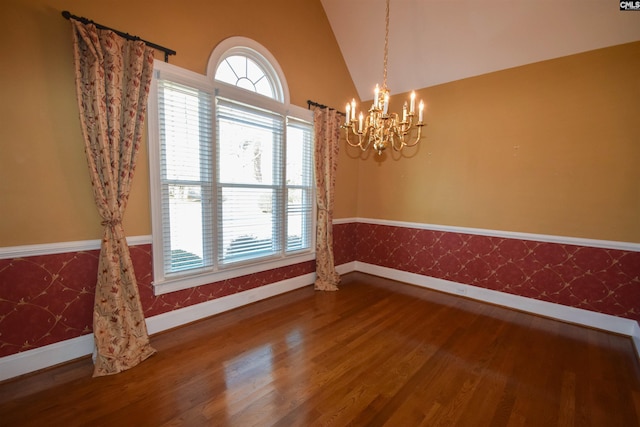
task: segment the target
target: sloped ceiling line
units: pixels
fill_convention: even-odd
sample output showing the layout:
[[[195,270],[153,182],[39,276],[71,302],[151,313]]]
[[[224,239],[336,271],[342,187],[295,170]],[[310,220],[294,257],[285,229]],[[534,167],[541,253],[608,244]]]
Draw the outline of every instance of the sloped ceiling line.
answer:
[[[388,85],[393,95],[487,73],[587,51],[640,40],[640,12],[619,10],[619,2],[614,0],[547,0],[525,1],[503,0],[461,0],[455,1],[433,0],[391,0],[390,11]],[[375,83],[382,83],[385,0],[321,0],[324,9],[360,97],[364,100],[372,99]]]

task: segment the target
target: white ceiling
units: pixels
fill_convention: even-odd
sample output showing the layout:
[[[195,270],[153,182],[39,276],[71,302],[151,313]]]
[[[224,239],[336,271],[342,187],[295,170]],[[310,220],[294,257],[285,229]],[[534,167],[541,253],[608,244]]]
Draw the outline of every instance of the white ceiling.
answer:
[[[620,11],[618,0],[390,0],[388,86],[392,94],[410,91],[486,73],[609,46],[640,40],[640,11]],[[320,0],[326,13],[361,100],[372,100],[375,83],[382,85],[385,20],[385,0]]]

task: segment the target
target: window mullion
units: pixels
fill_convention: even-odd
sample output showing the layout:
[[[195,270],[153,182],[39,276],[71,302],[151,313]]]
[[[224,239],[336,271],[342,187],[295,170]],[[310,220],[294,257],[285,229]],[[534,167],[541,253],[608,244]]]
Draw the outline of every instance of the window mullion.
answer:
[[[280,230],[281,242],[281,254],[285,257],[288,246],[288,226],[289,222],[288,211],[289,195],[287,177],[288,177],[287,166],[288,162],[287,155],[288,134],[289,118],[285,116],[284,121],[284,128],[282,138],[283,141],[281,151],[281,183],[282,201],[280,213],[281,213],[282,225]]]
[[[274,180],[273,202],[274,206],[274,214],[272,217],[273,224],[272,233],[272,239],[276,253],[280,256],[283,254],[283,235],[282,230],[285,226],[286,222],[283,215],[284,196],[282,188],[283,180],[283,146],[286,139],[284,129],[286,129],[285,118],[281,117],[277,120],[278,126],[278,131],[273,134],[273,153],[272,155],[274,160],[272,165]]]
[[[213,179],[215,167],[214,159],[215,157],[214,137],[215,133],[214,123],[212,120],[214,108],[214,100],[213,93],[208,90],[209,96],[206,101],[201,100],[201,107],[206,109],[210,114],[207,116],[203,116],[203,122],[201,126],[203,130],[200,145],[201,154],[200,159],[201,180],[206,183],[206,187],[202,189],[202,227],[203,257],[206,265],[210,266],[215,270],[217,266],[215,262],[215,236],[213,226],[215,222],[215,210],[213,204],[214,199],[212,194],[215,192]]]

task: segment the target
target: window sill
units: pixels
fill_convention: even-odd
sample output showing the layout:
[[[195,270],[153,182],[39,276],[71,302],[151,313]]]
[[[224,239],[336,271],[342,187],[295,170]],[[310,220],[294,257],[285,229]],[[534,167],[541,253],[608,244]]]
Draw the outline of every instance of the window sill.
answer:
[[[247,275],[273,269],[297,264],[315,259],[315,252],[309,252],[284,258],[234,267],[231,267],[216,271],[209,271],[196,274],[185,275],[177,277],[164,278],[164,281],[153,281],[154,294],[156,296],[168,293],[217,282]]]

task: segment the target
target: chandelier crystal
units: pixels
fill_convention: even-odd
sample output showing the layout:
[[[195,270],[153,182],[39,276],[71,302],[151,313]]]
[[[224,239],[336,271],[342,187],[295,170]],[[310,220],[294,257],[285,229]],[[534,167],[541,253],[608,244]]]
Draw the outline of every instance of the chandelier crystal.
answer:
[[[355,98],[346,107],[346,119],[342,127],[345,131],[346,140],[348,144],[354,147],[358,147],[365,152],[371,145],[379,156],[387,147],[391,147],[398,152],[406,147],[415,146],[421,138],[422,127],[424,126],[424,103],[419,101],[417,117],[415,109],[416,103],[416,94],[412,91],[409,102],[405,102],[403,106],[402,115],[388,112],[390,93],[387,86],[388,35],[389,31],[389,6],[390,0],[386,0],[386,25],[384,51],[383,82],[382,89],[377,84],[374,93],[373,103],[366,116],[361,112],[357,115]],[[352,142],[351,138],[357,136],[357,142]]]

